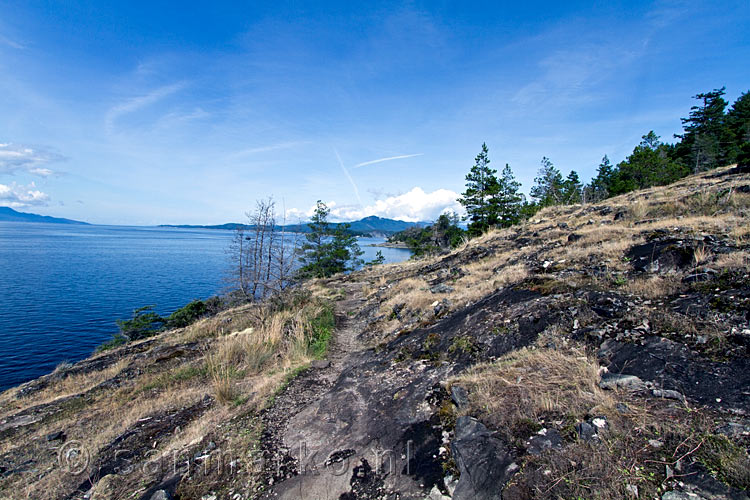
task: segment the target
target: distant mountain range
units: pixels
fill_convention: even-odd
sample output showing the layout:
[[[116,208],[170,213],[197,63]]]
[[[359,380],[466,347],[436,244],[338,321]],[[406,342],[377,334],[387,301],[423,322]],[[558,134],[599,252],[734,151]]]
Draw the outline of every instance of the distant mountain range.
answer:
[[[69,219],[46,216],[23,212],[19,212],[9,207],[0,207],[0,222],[4,221],[11,222],[39,222],[46,223],[67,224],[88,225],[88,223]]]
[[[430,225],[430,222],[409,222],[373,216],[369,216],[357,221],[346,223],[332,223],[330,227],[334,228],[341,224],[350,224],[349,232],[360,235],[390,235],[404,230],[410,227]],[[158,227],[170,227],[194,229],[213,229],[234,230],[241,227],[247,229],[252,229],[253,226],[239,223],[227,223],[219,225],[163,225]],[[311,231],[306,223],[301,223],[281,226],[285,231],[305,233]]]
[[[350,224],[349,232],[358,235],[388,236],[412,227],[430,225],[430,222],[409,222],[372,216],[345,224]],[[46,216],[36,214],[20,212],[8,207],[0,207],[0,221],[19,222],[40,222],[47,223],[88,225],[88,223],[69,219]],[[209,229],[234,230],[240,227],[251,230],[251,225],[236,223],[226,223],[218,225],[162,225],[158,227],[167,227],[191,229]],[[291,232],[305,233],[311,231],[306,223],[285,225],[279,228]],[[345,223],[331,223],[332,228]]]

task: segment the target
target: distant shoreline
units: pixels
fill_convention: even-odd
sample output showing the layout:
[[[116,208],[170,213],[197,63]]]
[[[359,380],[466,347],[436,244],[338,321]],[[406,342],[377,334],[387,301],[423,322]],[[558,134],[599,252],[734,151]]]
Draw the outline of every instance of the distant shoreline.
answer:
[[[395,248],[402,249],[410,249],[410,248],[406,243],[402,242],[398,242],[394,243],[386,241],[385,242],[372,245],[372,246],[379,247]]]

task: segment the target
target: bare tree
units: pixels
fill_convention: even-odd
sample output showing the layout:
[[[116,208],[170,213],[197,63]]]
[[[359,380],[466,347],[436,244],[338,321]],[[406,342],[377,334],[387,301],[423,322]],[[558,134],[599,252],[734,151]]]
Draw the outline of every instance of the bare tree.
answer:
[[[258,200],[254,211],[246,214],[248,225],[237,227],[228,251],[233,264],[229,283],[248,300],[263,299],[280,292],[291,284],[292,270],[297,251],[296,238],[283,231],[284,218],[281,228],[277,227],[276,220],[275,203],[272,198]]]

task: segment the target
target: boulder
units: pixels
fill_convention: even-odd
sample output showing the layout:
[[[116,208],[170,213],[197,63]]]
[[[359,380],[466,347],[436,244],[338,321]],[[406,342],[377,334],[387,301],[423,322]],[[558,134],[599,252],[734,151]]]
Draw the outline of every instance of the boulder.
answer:
[[[500,500],[503,487],[508,480],[517,469],[513,465],[513,457],[508,446],[494,435],[480,421],[468,416],[462,416],[456,421],[455,437],[451,447],[453,457],[460,471],[460,477],[452,498],[458,500]]]
[[[469,401],[468,393],[466,389],[459,386],[455,385],[451,387],[451,396],[452,400],[458,408],[462,408],[468,405]]]
[[[599,387],[606,390],[611,390],[619,388],[622,388],[636,391],[645,389],[646,385],[638,376],[624,374],[604,373],[599,383]]]

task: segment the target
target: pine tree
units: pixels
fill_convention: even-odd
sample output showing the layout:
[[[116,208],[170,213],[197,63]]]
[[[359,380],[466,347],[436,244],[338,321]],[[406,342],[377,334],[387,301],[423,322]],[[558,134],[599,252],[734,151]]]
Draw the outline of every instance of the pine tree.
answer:
[[[497,172],[489,167],[488,147],[483,142],[481,152],[476,156],[474,165],[466,176],[466,190],[458,200],[463,205],[467,212],[467,217],[471,222],[468,227],[469,235],[474,236],[482,235],[490,226],[498,223],[497,206],[493,200],[498,191],[498,181],[496,177]]]
[[[586,201],[588,201],[596,203],[610,196],[610,191],[615,173],[614,168],[606,154],[597,168],[597,175],[590,183],[588,192],[590,193]]]
[[[726,116],[726,122],[728,131],[730,136],[727,157],[727,163],[733,163],[737,162],[744,144],[750,143],[750,91],[742,94],[733,104]]]
[[[306,241],[301,248],[300,262],[303,264],[298,273],[302,278],[315,277],[328,277],[334,274],[351,270],[361,263],[359,257],[363,254],[358,245],[356,237],[349,232],[350,224],[338,224],[334,230],[328,221],[330,210],[322,201],[318,200],[315,211],[308,225],[310,231],[305,235]]]
[[[581,203],[583,186],[576,171],[571,171],[563,183],[562,192],[563,204],[570,205]]]
[[[551,161],[547,157],[543,157],[538,175],[535,179],[535,185],[530,189],[530,194],[540,208],[553,205],[560,205],[563,201],[563,188],[564,182],[561,174],[559,170],[555,168]]]
[[[498,187],[497,192],[494,196],[492,205],[497,207],[497,225],[501,227],[509,227],[518,223],[522,217],[522,207],[526,197],[520,191],[521,183],[516,181],[510,166],[506,164],[498,180]]]
[[[669,146],[661,143],[658,136],[651,130],[649,133],[643,136],[641,142],[626,159],[617,166],[617,171],[614,175],[610,188],[610,195],[615,195],[653,186],[669,184],[687,175],[689,171],[686,167],[672,160],[669,153]]]
[[[697,94],[694,98],[702,101],[702,105],[692,107],[688,118],[681,118],[685,134],[675,136],[682,139],[679,149],[683,160],[695,173],[726,164],[728,153],[728,145],[731,140],[730,134],[725,122],[725,110],[727,103],[722,97],[725,93],[725,87],[708,92]]]

